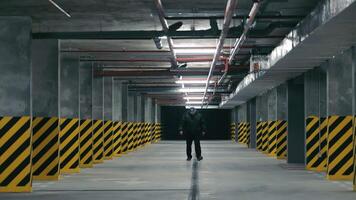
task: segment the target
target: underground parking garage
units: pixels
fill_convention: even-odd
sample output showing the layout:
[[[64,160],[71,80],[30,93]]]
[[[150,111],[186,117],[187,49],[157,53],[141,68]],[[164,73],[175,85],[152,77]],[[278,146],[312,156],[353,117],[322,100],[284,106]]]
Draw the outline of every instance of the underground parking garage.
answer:
[[[356,0],[238,0],[200,1],[148,0],[126,1],[13,0],[0,2],[0,199],[7,199],[165,199],[306,199],[356,199],[355,131],[356,91]]]

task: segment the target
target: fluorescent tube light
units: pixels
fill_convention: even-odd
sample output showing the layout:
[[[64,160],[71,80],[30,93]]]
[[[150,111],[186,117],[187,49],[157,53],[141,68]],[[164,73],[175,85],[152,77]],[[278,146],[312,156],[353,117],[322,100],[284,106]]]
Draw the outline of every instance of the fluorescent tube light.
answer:
[[[201,93],[205,91],[205,88],[181,88],[180,87],[179,92],[188,93]]]

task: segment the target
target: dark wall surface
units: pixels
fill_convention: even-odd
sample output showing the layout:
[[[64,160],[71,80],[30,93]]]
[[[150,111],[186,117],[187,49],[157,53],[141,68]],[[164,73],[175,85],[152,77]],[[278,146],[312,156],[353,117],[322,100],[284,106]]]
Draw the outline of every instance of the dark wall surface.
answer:
[[[204,110],[198,110],[202,115],[205,120],[207,128],[206,136],[201,139],[205,140],[225,140],[230,139],[230,136],[231,110],[221,109],[206,109]],[[178,129],[183,115],[186,111],[185,107],[171,106],[163,106],[161,109],[162,136],[162,140],[182,140],[185,138],[179,135]]]

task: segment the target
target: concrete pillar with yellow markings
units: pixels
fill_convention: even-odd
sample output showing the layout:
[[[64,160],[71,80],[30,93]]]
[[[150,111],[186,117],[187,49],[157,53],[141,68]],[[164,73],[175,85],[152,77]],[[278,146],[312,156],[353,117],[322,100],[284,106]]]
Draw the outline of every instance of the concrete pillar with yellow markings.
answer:
[[[1,93],[0,110],[0,192],[30,192],[32,188],[31,167],[31,94],[30,88],[31,82],[31,19],[28,17],[0,17],[0,24],[1,28],[0,35],[0,52],[2,52],[0,62],[1,73],[0,74],[0,89]]]
[[[79,89],[79,57],[62,53],[60,56],[60,94],[59,96],[60,102],[60,169],[61,174],[64,173],[77,173],[80,171],[79,164],[80,160],[79,151],[80,140],[79,133],[79,98],[80,94]]]
[[[32,128],[32,146],[33,150],[32,161],[32,175],[34,180],[58,180],[60,175],[59,162],[60,164],[59,153],[59,73],[60,69],[59,62],[59,49],[60,45],[58,40],[34,40],[32,44],[32,110],[33,115]]]

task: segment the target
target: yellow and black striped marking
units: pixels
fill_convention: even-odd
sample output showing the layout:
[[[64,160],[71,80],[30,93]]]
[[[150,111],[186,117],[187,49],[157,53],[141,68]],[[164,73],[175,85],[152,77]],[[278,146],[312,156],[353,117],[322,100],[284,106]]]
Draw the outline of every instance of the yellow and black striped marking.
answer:
[[[31,192],[32,188],[31,171],[31,118],[26,116],[24,117],[0,117],[0,186],[0,192]]]
[[[263,122],[257,122],[256,125],[256,149],[260,151],[262,150],[262,147],[263,143],[262,145],[263,127]]]
[[[61,118],[60,121],[60,167],[61,173],[76,173],[80,171],[79,164],[80,160],[79,155],[79,119],[75,119]]]
[[[113,156],[117,157],[120,156],[121,156],[121,130],[123,126],[123,123],[121,122],[114,122],[113,127]]]
[[[231,139],[234,143],[235,141],[235,137],[236,133],[235,135],[236,124],[235,123],[231,123]]]
[[[103,145],[104,141],[103,134],[103,121],[101,120],[93,120],[93,160],[94,164],[98,163],[102,163],[104,158],[104,149]]]
[[[246,122],[246,123],[245,127],[246,125],[245,132],[245,143],[247,146],[248,148],[250,145],[250,123]]]
[[[319,166],[315,169],[318,171],[326,171],[327,167],[327,147],[328,129],[328,122],[327,118],[323,117],[324,118],[320,118],[320,128],[319,126],[320,134],[320,138],[319,142],[320,146],[319,157]]]
[[[277,131],[276,135],[277,139],[276,144],[276,153],[277,159],[285,159],[287,156],[287,121],[283,120],[279,120],[275,123],[277,123],[277,127],[276,131]]]
[[[159,123],[156,124],[156,129],[155,142],[158,142],[161,138],[161,124]]]
[[[319,159],[320,153],[319,155],[320,149],[320,137],[319,133],[320,133],[319,125],[320,121],[319,122],[319,117],[315,116],[310,116],[306,118],[306,168],[309,170],[315,170],[320,166],[320,162],[321,160]]]
[[[138,146],[139,132],[139,123],[135,122],[137,123],[133,123],[135,124],[133,142],[133,149],[135,150]]]
[[[59,162],[60,164],[59,153],[59,119],[56,117],[48,118],[50,117],[34,117],[32,123],[32,147],[33,151],[32,156],[32,173],[33,179],[38,180],[58,180],[60,175]]]
[[[130,122],[129,122],[128,137],[127,144],[128,142],[127,151],[131,151],[133,148],[133,142],[134,130],[135,126],[134,123]]]
[[[92,124],[92,120],[88,119],[86,120],[80,120],[80,125],[79,129],[80,137],[80,168],[88,168],[93,167],[93,135]]]
[[[241,143],[242,142],[243,134],[243,123],[239,122],[238,123],[238,129],[237,134],[238,142]]]
[[[123,132],[122,149],[122,153],[127,153],[129,145],[129,139],[132,129],[132,123],[128,122],[126,122],[126,128]]]
[[[104,159],[112,159],[113,157],[113,122],[111,121],[104,121],[104,128],[103,126],[104,134]]]
[[[265,121],[262,126],[263,126],[262,129],[263,127],[262,144],[262,152],[267,153],[268,153],[268,146],[269,130],[269,122]]]
[[[330,116],[328,119],[328,155],[327,178],[330,180],[353,180],[353,162],[354,158],[353,153],[353,134],[352,130],[353,126],[353,116]]]
[[[268,152],[270,156],[275,156],[276,154],[276,148],[277,134],[276,130],[277,128],[276,124],[277,125],[276,121],[270,121],[268,124]]]

